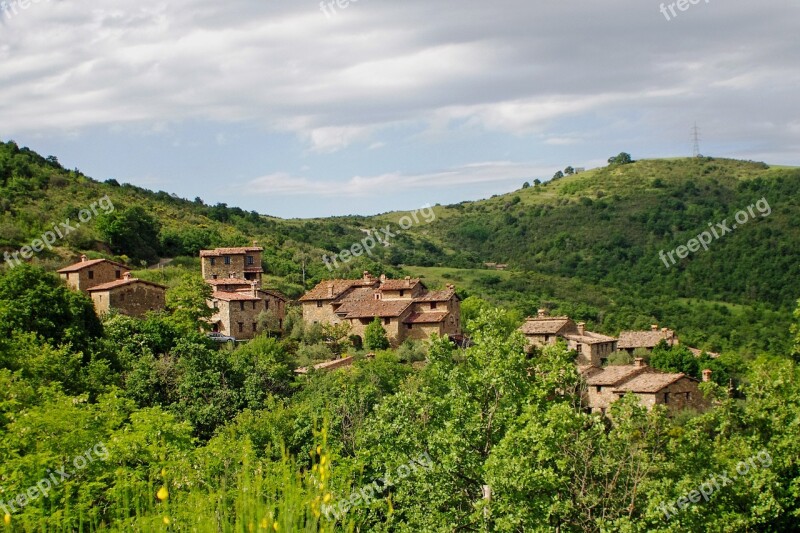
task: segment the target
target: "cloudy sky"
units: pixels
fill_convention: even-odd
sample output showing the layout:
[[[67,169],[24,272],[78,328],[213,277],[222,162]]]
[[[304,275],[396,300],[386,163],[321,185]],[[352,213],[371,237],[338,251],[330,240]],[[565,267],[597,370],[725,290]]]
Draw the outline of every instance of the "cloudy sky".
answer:
[[[696,121],[701,129],[703,154],[765,161],[775,164],[800,164],[800,40],[800,4],[795,0],[702,0],[682,11],[658,0],[359,0],[351,3],[313,0],[155,0],[84,2],[73,0],[4,0],[0,17],[0,139],[16,141],[100,180],[111,178],[212,203],[220,202],[285,218],[374,213],[485,197],[517,189],[525,180],[544,179],[568,165],[591,167],[624,150],[639,158],[691,155],[690,128]]]

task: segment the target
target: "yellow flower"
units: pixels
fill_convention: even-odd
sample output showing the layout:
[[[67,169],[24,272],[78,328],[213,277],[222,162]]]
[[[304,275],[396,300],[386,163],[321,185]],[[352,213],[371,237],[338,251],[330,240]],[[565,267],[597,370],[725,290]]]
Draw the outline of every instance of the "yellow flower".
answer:
[[[164,467],[163,469],[162,467],[162,469],[160,474],[162,478],[165,477],[166,472]]]
[[[163,518],[163,522],[165,525],[169,525],[171,522],[168,516],[164,516]]]
[[[323,499],[323,500],[326,504],[327,503],[331,500],[332,496],[330,493],[326,493]]]
[[[321,454],[322,449],[321,446],[318,446],[317,449],[317,454]]]
[[[326,456],[322,456],[320,460],[320,465],[324,465],[323,466],[326,464],[327,458]]]
[[[166,500],[169,496],[169,492],[165,486],[162,486],[157,493],[157,498],[162,501]]]
[[[8,513],[6,513],[4,517],[4,522],[6,525],[10,524],[11,520],[11,515]]]
[[[318,467],[317,463],[316,465],[315,463],[312,468],[312,471],[316,472],[316,471]]]
[[[276,531],[278,531],[279,527],[277,522],[276,522],[274,523],[273,524],[273,529]]]
[[[265,530],[268,526],[268,521],[266,517],[262,519],[260,523],[260,527]]]

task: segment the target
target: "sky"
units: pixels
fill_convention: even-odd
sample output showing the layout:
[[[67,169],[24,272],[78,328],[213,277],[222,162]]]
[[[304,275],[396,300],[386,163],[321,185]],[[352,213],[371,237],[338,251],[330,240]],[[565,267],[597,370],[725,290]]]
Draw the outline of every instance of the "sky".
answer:
[[[636,159],[692,155],[691,127],[699,125],[702,154],[798,166],[800,150],[800,3],[795,0],[680,0],[547,0],[325,0],[190,0],[153,1],[1,0],[0,15],[0,140],[12,140],[101,181],[108,179],[286,218],[362,215],[484,198],[516,190],[526,181],[545,180],[567,166],[593,168],[624,150]]]

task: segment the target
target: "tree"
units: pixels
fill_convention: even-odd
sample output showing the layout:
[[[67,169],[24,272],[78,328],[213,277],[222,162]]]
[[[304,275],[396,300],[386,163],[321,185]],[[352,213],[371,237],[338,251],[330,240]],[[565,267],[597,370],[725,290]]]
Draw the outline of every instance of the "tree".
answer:
[[[171,314],[174,323],[186,331],[195,331],[199,328],[209,330],[211,325],[206,321],[213,315],[213,309],[209,307],[208,302],[212,296],[212,287],[198,275],[188,274],[182,277],[178,285],[168,290],[166,296],[166,307]]]
[[[538,186],[539,185],[542,183],[540,179],[539,180],[538,178],[534,180],[534,185]]]
[[[523,183],[522,188],[522,189],[526,189],[530,187],[530,183],[526,181],[526,182]]]
[[[257,330],[264,333],[268,336],[277,335],[275,336],[280,336],[281,325],[279,317],[274,309],[267,310],[262,310],[257,317]]]
[[[115,254],[124,254],[135,260],[155,261],[158,257],[158,250],[160,223],[141,206],[137,206],[122,210],[117,210],[99,216],[97,220],[97,226],[103,237],[109,244]]]
[[[625,152],[622,152],[616,156],[610,157],[608,161],[609,165],[624,165],[629,164],[633,162],[631,155]]]
[[[567,175],[571,175],[575,174],[575,170],[572,166],[568,166],[564,171],[564,174]]]
[[[791,327],[791,332],[794,338],[793,341],[792,356],[796,362],[800,362],[800,300],[798,300],[798,304],[796,309],[794,312],[794,322]]]
[[[390,345],[385,331],[381,323],[380,318],[376,317],[365,329],[365,344],[368,350],[376,350],[387,349]]]
[[[564,177],[564,173],[562,171],[558,171],[554,174],[553,179],[554,180],[560,179]]]

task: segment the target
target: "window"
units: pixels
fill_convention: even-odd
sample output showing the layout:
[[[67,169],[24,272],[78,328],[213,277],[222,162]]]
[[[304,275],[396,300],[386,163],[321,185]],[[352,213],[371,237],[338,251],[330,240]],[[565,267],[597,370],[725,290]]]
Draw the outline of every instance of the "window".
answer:
[[[121,279],[121,272],[120,270],[116,270],[115,273],[115,279]]]
[[[216,258],[212,257],[210,259],[210,264],[211,266],[215,266],[216,264]]]
[[[257,330],[257,323],[253,322],[255,323],[252,323],[252,328],[253,332],[256,332]]]
[[[391,318],[387,317],[385,318],[384,319],[384,323],[385,325],[389,325],[391,322]]]
[[[431,302],[430,307],[430,309],[436,309],[437,307],[437,303],[435,302]]]
[[[245,302],[244,301],[240,301],[240,310],[243,311],[244,311]]]
[[[602,391],[602,386],[596,386],[596,391],[597,393],[601,393]]]
[[[247,265],[251,266],[254,265],[254,257],[252,256],[247,256]]]
[[[122,293],[120,295],[120,302],[124,302],[125,300],[125,295],[126,294]]]
[[[253,301],[252,304],[252,309],[254,310],[256,309],[256,305],[257,305],[256,301]]]
[[[88,279],[93,280],[94,278],[94,272],[91,270],[89,270],[88,273]]]
[[[664,393],[664,403],[667,404],[669,403],[669,393],[667,392],[668,393]]]
[[[264,301],[265,305],[265,310],[269,310],[269,300],[266,300]]]
[[[407,329],[410,330],[413,328],[413,324],[409,323],[408,325],[407,323]]]
[[[238,324],[239,332],[243,332],[244,330],[244,323],[240,322]]]
[[[583,348],[582,344],[578,343],[576,349],[578,354],[581,354],[582,352],[582,348]]]
[[[323,302],[320,300],[319,299],[316,303],[318,308],[322,308],[323,306]]]
[[[402,297],[404,296],[404,292],[406,292],[404,290],[400,290],[399,292],[399,296]]]
[[[225,265],[229,265],[231,264],[231,260],[230,256],[224,256],[224,263]]]

